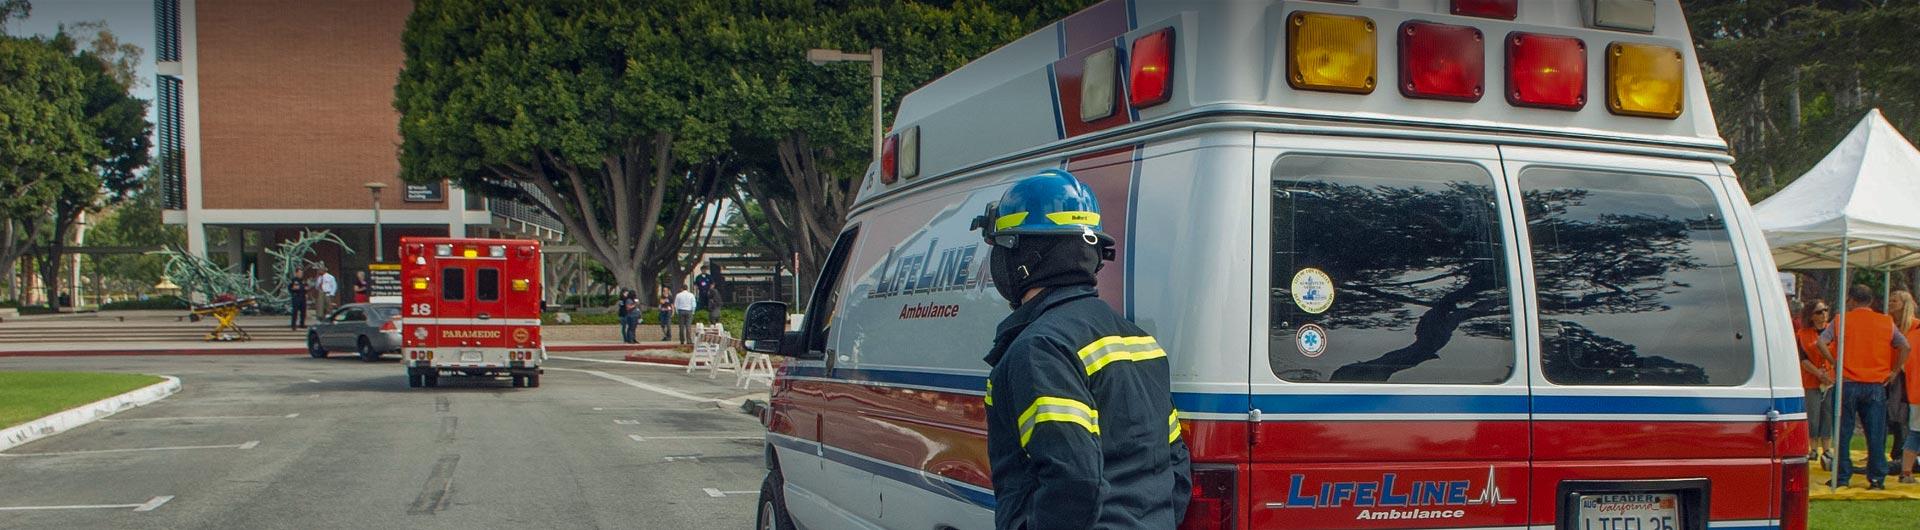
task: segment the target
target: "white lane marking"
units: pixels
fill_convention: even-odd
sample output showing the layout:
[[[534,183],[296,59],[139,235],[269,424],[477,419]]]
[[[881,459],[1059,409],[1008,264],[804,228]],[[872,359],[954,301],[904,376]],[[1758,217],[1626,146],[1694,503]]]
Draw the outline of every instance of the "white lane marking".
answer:
[[[145,503],[138,506],[132,511],[141,512],[153,511],[171,500],[175,497],[167,494],[167,496],[158,496],[151,499]]]
[[[112,504],[78,505],[32,506],[22,506],[0,507],[0,511],[68,510],[89,509],[125,509],[130,508],[137,512],[151,511],[158,508],[174,498],[174,496],[168,495],[153,497],[144,503],[134,504]]]
[[[630,434],[629,438],[637,442],[644,442],[650,440],[746,440],[763,439],[765,435],[761,434],[742,433],[738,434],[717,433],[713,434],[679,435],[662,436]]]
[[[716,498],[723,498],[731,495],[758,494],[758,491],[723,491],[716,488],[707,487],[702,489],[709,497]]]
[[[99,420],[105,422],[159,421],[198,421],[231,420],[276,419],[289,419],[297,417],[298,413],[284,415],[252,415],[230,416],[190,416],[168,417],[136,418],[111,418]]]
[[[34,453],[0,453],[0,457],[60,456],[98,454],[182,450],[211,449],[251,449],[259,445],[260,441],[250,441],[242,444],[224,445],[179,446],[115,449]]]
[[[316,384],[321,383],[321,381],[316,379],[308,379],[307,382]]]
[[[616,419],[612,422],[617,425],[637,425],[641,423],[640,420],[626,419]]]
[[[701,397],[646,383],[622,376],[593,370],[547,367],[548,370],[554,370],[584,373],[625,384],[633,387],[668,396],[685,400],[706,403],[725,403],[719,399]]]
[[[549,355],[548,358],[553,359],[584,362],[590,362],[612,364],[616,364],[684,369],[685,365],[637,361],[595,359],[566,356],[561,356]]]
[[[698,462],[699,456],[697,455],[686,455],[684,456],[668,456],[663,458],[663,462],[674,462],[687,461]]]

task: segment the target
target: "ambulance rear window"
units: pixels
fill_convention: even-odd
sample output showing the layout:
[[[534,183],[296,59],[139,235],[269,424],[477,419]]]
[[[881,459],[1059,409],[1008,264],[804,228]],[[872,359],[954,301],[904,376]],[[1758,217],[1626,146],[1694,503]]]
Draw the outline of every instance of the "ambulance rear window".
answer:
[[[466,287],[465,270],[460,268],[447,268],[442,270],[442,301],[457,301],[464,300]]]
[[[492,268],[478,268],[475,272],[475,299],[479,301],[498,301],[501,287],[499,270]]]
[[[1290,155],[1281,157],[1273,167],[1269,363],[1277,376],[1290,382],[1340,382],[1482,384],[1507,381],[1516,363],[1506,250],[1493,176],[1480,165],[1457,162]]]
[[[1550,382],[1562,385],[1740,385],[1752,376],[1754,361],[1743,282],[1720,205],[1710,187],[1690,178],[1550,168],[1528,168],[1520,173],[1519,180],[1532,247],[1533,275],[1538,297],[1542,372]]]

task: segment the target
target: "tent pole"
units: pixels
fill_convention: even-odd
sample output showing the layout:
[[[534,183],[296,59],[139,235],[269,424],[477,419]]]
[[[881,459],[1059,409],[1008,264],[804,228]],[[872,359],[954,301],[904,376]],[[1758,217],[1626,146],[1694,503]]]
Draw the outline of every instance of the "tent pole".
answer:
[[[1844,410],[1845,362],[1846,343],[1845,342],[1846,310],[1845,305],[1850,285],[1848,270],[1850,255],[1850,238],[1847,232],[1843,231],[1839,277],[1839,296],[1835,305],[1839,306],[1833,332],[1833,342],[1836,346],[1835,372],[1833,402],[1833,414],[1830,418],[1831,435],[1829,443],[1832,449],[1830,453],[1835,462],[1833,471],[1828,482],[1830,493],[1836,491],[1841,468],[1840,459],[1847,458],[1850,466],[1850,452],[1841,452],[1840,440],[1844,438],[1839,428]]]

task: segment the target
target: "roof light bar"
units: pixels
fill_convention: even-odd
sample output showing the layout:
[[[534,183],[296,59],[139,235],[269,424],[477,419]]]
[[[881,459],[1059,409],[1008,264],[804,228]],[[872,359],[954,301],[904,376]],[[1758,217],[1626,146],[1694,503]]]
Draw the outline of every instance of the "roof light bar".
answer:
[[[1400,90],[1405,97],[1465,101],[1477,101],[1483,96],[1485,79],[1485,54],[1483,33],[1477,28],[1420,21],[1409,21],[1400,26],[1398,39],[1400,62]]]
[[[1287,47],[1288,82],[1292,87],[1298,89],[1367,94],[1373,91],[1376,81],[1376,34],[1374,21],[1364,17],[1307,12],[1295,12],[1289,17]]]

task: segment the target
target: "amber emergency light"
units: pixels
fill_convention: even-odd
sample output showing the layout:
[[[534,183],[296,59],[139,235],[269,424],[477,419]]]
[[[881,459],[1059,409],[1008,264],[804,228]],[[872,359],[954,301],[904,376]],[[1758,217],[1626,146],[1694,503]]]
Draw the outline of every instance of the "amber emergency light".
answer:
[[[1373,21],[1364,17],[1295,11],[1288,20],[1287,57],[1288,84],[1297,89],[1366,94],[1372,93],[1376,83],[1376,33]]]
[[[1679,49],[1649,44],[1615,42],[1609,45],[1606,54],[1607,76],[1607,102],[1609,110],[1614,114],[1672,119],[1676,118],[1682,113],[1684,105],[1684,61]]]

